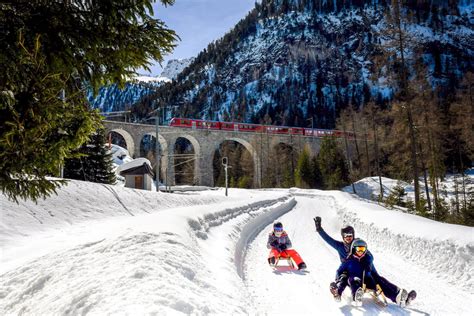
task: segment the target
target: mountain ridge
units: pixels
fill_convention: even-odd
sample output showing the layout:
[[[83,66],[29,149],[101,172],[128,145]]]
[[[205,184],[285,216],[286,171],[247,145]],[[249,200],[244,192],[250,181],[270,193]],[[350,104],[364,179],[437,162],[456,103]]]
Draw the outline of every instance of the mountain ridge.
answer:
[[[374,80],[374,57],[380,53],[379,43],[384,40],[379,32],[386,26],[385,10],[388,4],[383,1],[372,1],[370,5],[364,5],[362,1],[352,1],[351,7],[344,1],[332,1],[332,10],[327,1],[319,2],[324,4],[319,11],[314,8],[318,1],[281,1],[264,0],[221,39],[210,44],[174,81],[160,87],[150,97],[152,101],[146,106],[166,108],[170,116],[192,117],[205,119],[299,126],[308,126],[308,119],[313,119],[316,127],[333,128],[338,112],[350,104],[360,107],[370,101],[383,105],[389,102],[395,89],[386,82],[386,73]],[[426,12],[427,1],[422,1],[421,9],[409,1],[404,10],[409,14],[408,32],[419,42],[409,51],[411,55],[417,50],[421,50],[433,86],[442,86],[450,81],[458,81],[466,71],[473,71],[472,60],[474,55],[472,6],[462,1],[453,3],[444,1],[436,11]]]

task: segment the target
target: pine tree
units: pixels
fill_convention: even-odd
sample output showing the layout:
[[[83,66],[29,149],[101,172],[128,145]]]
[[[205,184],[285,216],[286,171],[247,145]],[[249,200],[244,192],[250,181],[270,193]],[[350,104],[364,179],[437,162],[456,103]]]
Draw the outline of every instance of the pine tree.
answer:
[[[116,178],[112,164],[112,156],[105,143],[105,129],[99,129],[96,133],[91,136],[91,140],[82,146],[78,151],[78,158],[68,159],[65,160],[64,174],[66,178],[82,180],[92,182],[109,184],[113,184],[116,182]]]
[[[311,187],[320,189],[323,188],[323,184],[322,177],[319,165],[317,156],[313,156],[311,159],[312,179]]]
[[[467,184],[467,180],[464,169],[474,160],[474,122],[472,118],[474,114],[474,75],[471,73],[467,73],[460,86],[461,86],[454,100],[449,107],[449,115],[450,120],[449,125],[451,146],[448,146],[454,150],[456,158],[453,163],[457,168],[453,168],[453,172],[458,172],[461,174],[458,203],[456,206],[461,214],[462,218],[460,223],[474,227],[474,190],[469,191]]]
[[[384,190],[382,182],[382,166],[380,154],[379,135],[379,128],[385,125],[380,121],[383,121],[383,112],[377,109],[377,108],[373,103],[369,103],[366,110],[367,120],[371,130],[371,137],[372,137],[375,169],[376,174],[379,180],[379,195],[378,200],[381,202],[384,196]]]
[[[296,171],[295,176],[295,182],[297,187],[302,188],[310,188],[312,183],[312,172],[310,155],[308,149],[304,148],[300,154],[297,163]]]
[[[321,172],[324,188],[330,190],[335,189],[339,189],[343,186],[348,183],[348,172],[344,156],[340,149],[338,147],[336,141],[333,137],[324,137],[321,143],[320,151],[318,157],[318,164]]]
[[[407,141],[409,148],[409,163],[411,175],[414,185],[415,208],[421,208],[420,197],[419,174],[419,165],[417,151],[417,137],[411,100],[413,96],[409,83],[409,63],[407,51],[410,47],[412,42],[406,31],[407,19],[405,15],[401,0],[392,0],[390,5],[387,10],[385,15],[387,26],[380,35],[385,39],[386,44],[381,47],[384,53],[380,58],[390,61],[392,79],[398,85],[395,97],[404,119],[400,121],[407,126]]]
[[[406,198],[406,193],[404,187],[399,183],[401,182],[397,182],[396,186],[394,187],[393,188],[387,197],[384,201],[385,203],[388,207],[392,207],[395,205],[403,207],[406,207],[405,196]]]
[[[20,198],[36,200],[49,195],[55,191],[61,183],[48,180],[47,176],[57,174],[61,163],[92,134],[96,131],[100,124],[99,116],[87,107],[83,87],[84,82],[89,83],[96,92],[103,83],[117,83],[122,87],[126,79],[135,74],[135,70],[150,65],[152,59],[163,61],[163,54],[170,53],[178,36],[161,21],[152,18],[152,1],[101,0],[41,1],[18,0],[5,2],[0,5],[0,41],[2,45],[0,52],[0,149],[0,190],[16,202]],[[160,0],[165,5],[172,4],[174,0]]]

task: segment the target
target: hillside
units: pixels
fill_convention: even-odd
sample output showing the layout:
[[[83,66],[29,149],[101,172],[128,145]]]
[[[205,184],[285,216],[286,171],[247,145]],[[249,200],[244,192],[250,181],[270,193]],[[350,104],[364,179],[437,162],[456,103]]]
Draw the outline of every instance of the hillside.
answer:
[[[396,68],[389,68],[390,58],[384,56],[383,46],[390,42],[388,33],[392,26],[388,21],[389,11],[388,1],[371,1],[369,5],[362,1],[263,0],[224,37],[212,43],[173,81],[158,88],[157,92],[149,97],[155,101],[143,106],[157,105],[168,110],[170,116],[177,116],[229,121],[260,122],[296,126],[310,126],[307,119],[313,118],[315,127],[332,128],[340,110],[351,104],[357,108],[373,100],[382,106],[392,98],[397,87],[389,80]],[[431,1],[407,1],[402,9],[403,27],[409,40],[405,52],[406,59],[411,67],[411,75],[416,76],[415,65],[424,64],[427,79],[433,88],[440,87],[444,94],[456,87],[465,72],[474,70],[474,55],[473,4],[466,1],[436,1],[436,6],[430,6]],[[137,113],[138,117],[146,111],[142,108]],[[391,51],[397,47],[385,48]]]
[[[95,96],[90,88],[87,93],[87,98],[92,108],[97,109],[101,112],[107,113],[109,112],[129,110],[141,102],[145,102],[146,98],[155,91],[157,87],[176,78],[179,73],[192,62],[193,58],[177,60],[169,60],[166,66],[163,70],[160,76],[156,77],[142,76],[138,76],[129,80],[121,90],[116,84],[101,87]]]

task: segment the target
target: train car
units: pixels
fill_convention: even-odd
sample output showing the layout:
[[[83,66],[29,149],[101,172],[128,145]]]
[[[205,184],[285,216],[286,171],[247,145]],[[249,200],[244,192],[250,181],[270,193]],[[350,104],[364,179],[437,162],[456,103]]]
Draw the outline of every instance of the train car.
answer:
[[[273,134],[289,134],[288,127],[282,126],[265,126],[265,132]]]
[[[313,137],[323,137],[327,136],[340,137],[347,137],[354,140],[354,132],[343,132],[339,130],[317,129],[303,128],[299,127],[277,126],[264,125],[245,123],[225,122],[209,121],[193,119],[179,118],[172,118],[170,121],[169,126],[197,129],[203,129],[220,130],[242,132],[251,132],[290,135],[303,135]]]
[[[169,126],[178,127],[192,128],[192,119],[178,118],[172,118],[169,123]]]
[[[288,128],[289,134],[294,135],[304,135],[304,128],[296,127],[290,127],[292,128]]]
[[[315,130],[313,129],[305,128],[304,131],[304,135],[307,136],[314,136],[315,134]]]
[[[306,136],[320,137],[331,136],[333,135],[333,131],[332,130],[318,129],[307,129],[309,128],[305,129],[304,130]]]
[[[239,132],[263,132],[264,130],[264,125],[245,123],[233,123],[238,126],[236,127]]]
[[[178,127],[190,128],[195,129],[206,129],[219,130],[220,128],[221,123],[220,122],[212,121],[208,121],[192,119],[178,118],[172,118],[170,121],[169,126]]]
[[[221,122],[220,124],[220,128],[221,130],[230,131],[238,131],[238,125],[237,123],[229,122]]]

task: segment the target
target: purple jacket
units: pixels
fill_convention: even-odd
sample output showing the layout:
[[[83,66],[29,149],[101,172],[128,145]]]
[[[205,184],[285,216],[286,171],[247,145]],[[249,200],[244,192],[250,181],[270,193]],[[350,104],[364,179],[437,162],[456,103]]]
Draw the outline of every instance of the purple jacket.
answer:
[[[285,244],[287,249],[292,247],[292,245],[291,241],[286,231],[283,231],[281,236],[279,237],[275,236],[273,232],[269,234],[267,245],[267,248],[277,248],[278,245]]]

